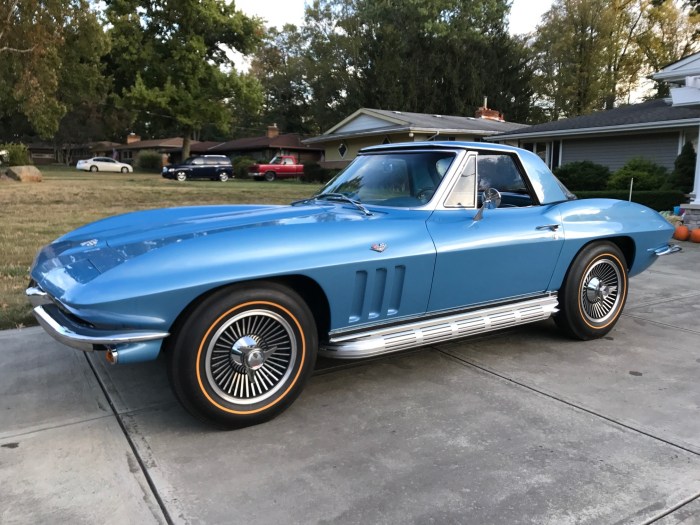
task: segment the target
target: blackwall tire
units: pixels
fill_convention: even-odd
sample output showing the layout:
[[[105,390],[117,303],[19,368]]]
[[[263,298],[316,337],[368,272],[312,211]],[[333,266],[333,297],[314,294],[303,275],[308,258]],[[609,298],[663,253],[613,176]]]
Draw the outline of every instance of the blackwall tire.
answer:
[[[91,171],[89,172],[98,172],[99,170],[97,166],[96,165],[92,165],[89,170]]]
[[[269,171],[267,172],[266,172],[264,176],[264,180],[268,182],[271,182],[275,180],[276,176],[275,172]]]
[[[560,310],[555,317],[556,324],[571,337],[582,340],[589,340],[604,336],[612,329],[619,319],[625,305],[628,288],[628,280],[626,260],[624,256],[616,245],[606,242],[599,242],[587,246],[575,258],[568,271],[563,285],[558,297]]]
[[[227,182],[229,180],[229,176],[227,173],[223,172],[221,173],[220,173],[218,177],[219,181],[223,182]]]
[[[233,429],[260,423],[271,419],[286,409],[299,395],[313,370],[317,354],[318,338],[314,318],[309,308],[294,291],[274,283],[255,283],[221,290],[205,299],[193,309],[173,335],[175,339],[168,352],[168,374],[174,393],[186,410],[199,419],[225,429]]]

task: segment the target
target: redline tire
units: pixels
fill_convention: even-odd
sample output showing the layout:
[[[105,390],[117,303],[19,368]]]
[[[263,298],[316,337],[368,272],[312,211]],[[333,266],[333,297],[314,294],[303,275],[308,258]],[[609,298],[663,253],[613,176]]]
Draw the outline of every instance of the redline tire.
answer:
[[[626,261],[618,246],[608,242],[599,242],[587,246],[576,256],[567,273],[563,286],[559,293],[559,311],[555,318],[557,325],[571,337],[582,340],[589,340],[604,336],[612,329],[619,319],[625,305],[628,288],[628,281]]]
[[[216,291],[194,308],[174,334],[175,340],[168,354],[168,374],[174,393],[186,410],[199,419],[225,429],[233,429],[260,423],[272,419],[286,409],[300,394],[314,367],[317,353],[318,339],[314,318],[309,308],[294,291],[274,283],[253,283]]]

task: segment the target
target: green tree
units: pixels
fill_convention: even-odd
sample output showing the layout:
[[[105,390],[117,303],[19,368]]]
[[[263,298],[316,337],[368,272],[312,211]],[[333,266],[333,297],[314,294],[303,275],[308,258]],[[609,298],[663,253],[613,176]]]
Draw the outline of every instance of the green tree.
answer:
[[[637,41],[650,73],[659,71],[666,66],[680,59],[697,51],[699,40],[698,28],[700,23],[700,12],[696,9],[692,9],[689,13],[685,13],[682,5],[675,1],[668,0],[660,2],[652,2],[645,11],[640,34]],[[669,96],[669,86],[667,82],[661,81],[655,81],[655,98],[663,98]]]
[[[268,123],[276,123],[279,128],[287,132],[306,134],[318,131],[310,117],[310,91],[306,78],[306,65],[303,36],[296,26],[288,24],[280,31],[275,28],[269,28],[262,45],[257,50],[251,63],[250,73],[260,82],[264,92],[263,119]]]
[[[311,108],[314,120],[320,129],[325,130],[360,107],[444,114],[471,115],[487,96],[490,106],[499,109],[511,120],[526,120],[530,112],[532,91],[530,83],[531,71],[526,51],[521,40],[508,36],[506,22],[510,2],[504,0],[386,0],[381,2],[366,0],[316,0],[307,7],[303,35],[302,54],[306,57],[305,84],[314,103]]]
[[[674,171],[672,172],[671,179],[674,189],[679,189],[684,192],[688,193],[693,190],[694,181],[697,158],[697,155],[693,146],[688,140],[683,147],[679,155],[674,162]]]
[[[209,124],[223,131],[231,127],[237,99],[256,98],[249,92],[258,86],[234,71],[230,55],[232,49],[248,55],[263,37],[260,20],[248,17],[236,10],[234,4],[219,0],[106,0],[106,17],[111,26],[112,50],[108,61],[115,81],[115,106],[132,111],[138,122],[138,129],[147,135],[165,131],[175,131],[184,135],[183,156],[188,156],[191,138]]]
[[[108,43],[96,14],[87,0],[11,0],[0,3],[0,121],[3,138],[14,139],[22,135],[36,135],[45,139],[53,137],[64,115],[87,101],[99,101],[97,93],[101,91],[101,57],[107,52]]]

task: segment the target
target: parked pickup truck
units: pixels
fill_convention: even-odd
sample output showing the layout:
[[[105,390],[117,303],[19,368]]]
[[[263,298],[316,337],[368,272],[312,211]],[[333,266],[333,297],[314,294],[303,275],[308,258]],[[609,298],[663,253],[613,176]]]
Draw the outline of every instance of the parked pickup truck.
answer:
[[[259,180],[273,181],[277,178],[282,178],[299,177],[303,175],[303,165],[297,162],[296,157],[288,155],[278,155],[273,158],[269,164],[255,164],[249,167],[249,176]]]

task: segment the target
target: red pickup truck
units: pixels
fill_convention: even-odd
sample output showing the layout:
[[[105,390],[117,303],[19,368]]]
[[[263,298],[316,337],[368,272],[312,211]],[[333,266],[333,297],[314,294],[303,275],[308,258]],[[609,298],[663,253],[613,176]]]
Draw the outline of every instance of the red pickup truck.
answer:
[[[278,178],[282,178],[299,177],[303,175],[303,165],[298,163],[296,157],[288,155],[278,155],[273,158],[269,164],[254,164],[248,168],[249,176],[259,180],[263,179],[267,181],[272,181]]]

